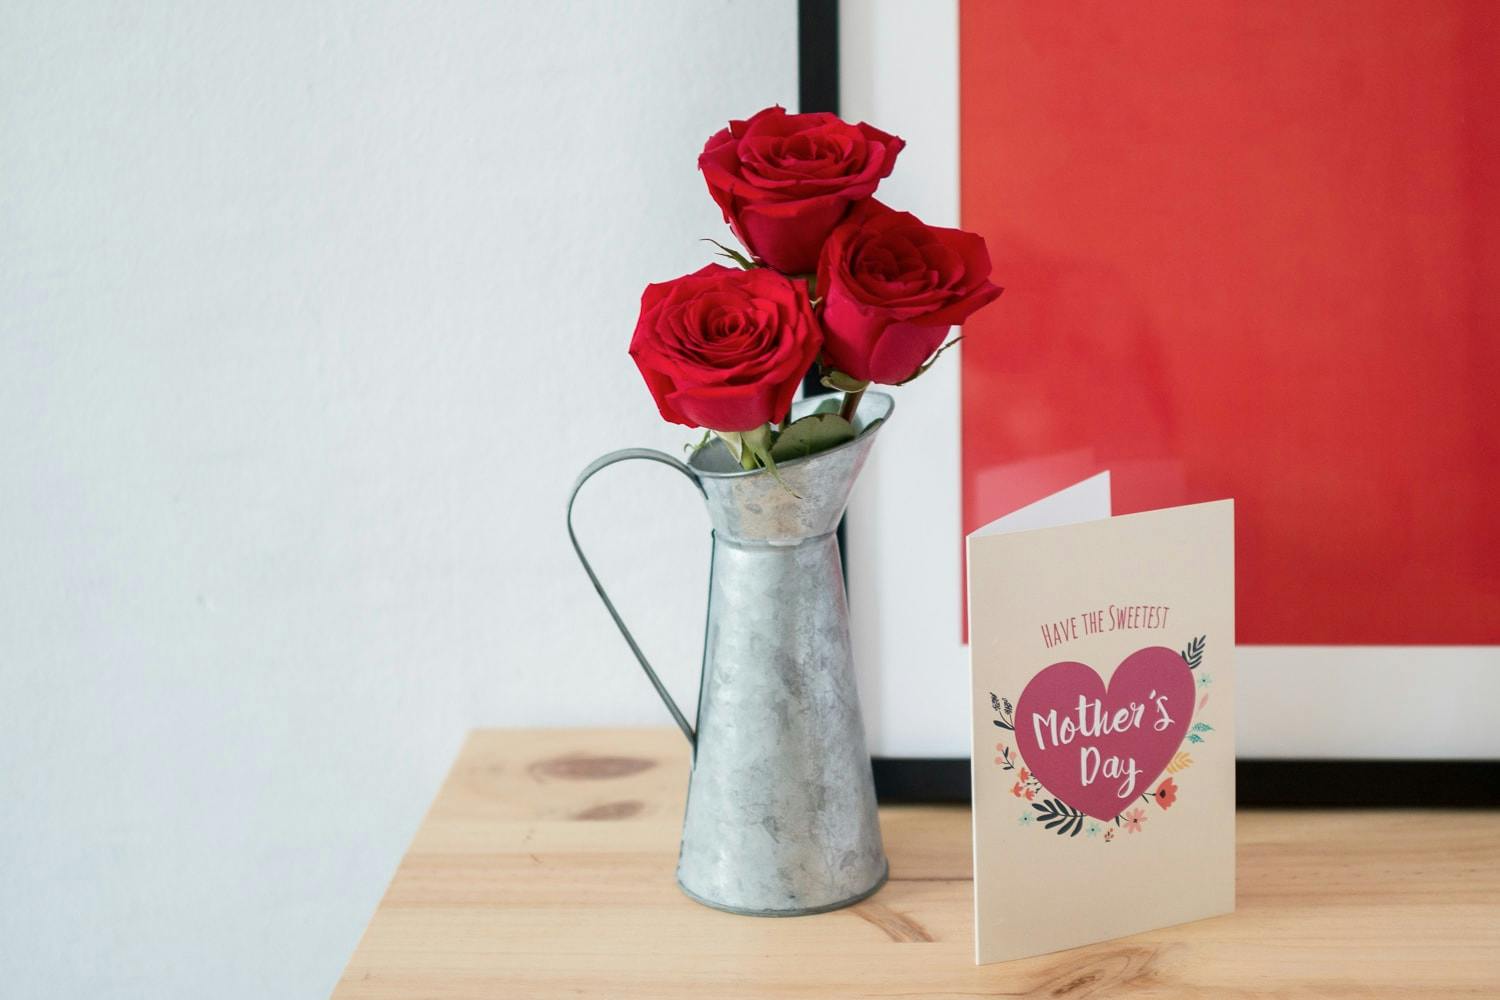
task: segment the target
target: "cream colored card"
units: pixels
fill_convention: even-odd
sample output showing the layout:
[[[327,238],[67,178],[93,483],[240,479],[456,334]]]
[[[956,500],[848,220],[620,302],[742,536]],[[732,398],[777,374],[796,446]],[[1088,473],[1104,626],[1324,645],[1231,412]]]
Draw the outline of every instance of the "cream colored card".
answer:
[[[968,541],[973,737],[973,798],[976,961],[984,963],[1046,953],[1234,910],[1234,676],[1233,503],[1228,500],[1109,518],[1107,476],[1097,477],[971,535]],[[1058,527],[1035,527],[1048,518],[1099,518]]]

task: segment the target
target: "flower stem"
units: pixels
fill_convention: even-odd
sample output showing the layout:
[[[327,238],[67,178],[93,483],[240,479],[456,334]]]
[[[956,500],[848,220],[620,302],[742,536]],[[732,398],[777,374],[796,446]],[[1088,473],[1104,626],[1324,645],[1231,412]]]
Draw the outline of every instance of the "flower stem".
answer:
[[[840,410],[839,415],[852,425],[854,421],[854,417],[865,390],[863,387],[856,391],[845,393]]]

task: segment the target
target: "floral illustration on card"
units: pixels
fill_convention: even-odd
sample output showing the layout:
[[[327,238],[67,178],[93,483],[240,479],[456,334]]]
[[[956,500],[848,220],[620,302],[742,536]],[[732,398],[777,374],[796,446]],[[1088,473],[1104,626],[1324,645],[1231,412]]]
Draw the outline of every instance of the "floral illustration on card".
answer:
[[[1137,650],[1120,663],[1107,684],[1090,665],[1068,661],[1052,664],[1033,677],[1016,703],[991,691],[994,726],[1010,735],[995,742],[994,763],[1010,781],[1009,791],[1022,807],[1020,822],[1062,836],[1111,843],[1125,835],[1147,834],[1155,822],[1170,822],[1167,816],[1182,794],[1187,772],[1215,730],[1203,717],[1213,678],[1203,670],[1208,636],[1196,636],[1180,652],[1158,646]]]

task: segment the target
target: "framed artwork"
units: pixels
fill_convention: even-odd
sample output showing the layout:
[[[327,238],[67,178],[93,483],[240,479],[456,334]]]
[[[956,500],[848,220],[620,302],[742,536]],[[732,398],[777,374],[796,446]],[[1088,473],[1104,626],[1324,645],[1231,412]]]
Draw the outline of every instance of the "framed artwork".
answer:
[[[910,146],[882,190],[933,224],[962,226],[986,235],[1005,296],[970,325],[957,352],[907,388],[853,499],[846,532],[856,653],[877,772],[907,792],[967,789],[967,661],[963,617],[963,533],[1108,467],[1118,513],[1233,496],[1237,506],[1239,721],[1242,800],[1382,802],[1400,794],[1391,776],[1435,758],[1449,762],[1446,801],[1497,801],[1500,743],[1491,707],[1500,701],[1500,519],[1489,513],[1500,484],[1500,74],[1487,54],[1500,44],[1500,8],[1451,0],[1428,5],[1167,3],[1068,11],[1004,0],[958,0],[924,5],[842,4],[839,18],[804,19],[804,59],[838,58],[836,110],[906,136]]]

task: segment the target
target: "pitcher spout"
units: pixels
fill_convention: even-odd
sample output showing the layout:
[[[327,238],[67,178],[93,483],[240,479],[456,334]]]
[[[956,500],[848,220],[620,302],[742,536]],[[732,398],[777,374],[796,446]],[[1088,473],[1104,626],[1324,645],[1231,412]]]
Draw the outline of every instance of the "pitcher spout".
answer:
[[[780,482],[764,470],[744,471],[721,441],[716,440],[693,455],[688,464],[698,476],[706,498],[709,517],[718,538],[741,544],[793,545],[835,531],[847,505],[850,491],[873,445],[875,437],[894,409],[894,400],[886,393],[866,392],[855,420],[856,437],[840,446],[802,458],[778,463]],[[795,402],[789,419],[794,420],[815,412],[824,399],[814,397]]]

